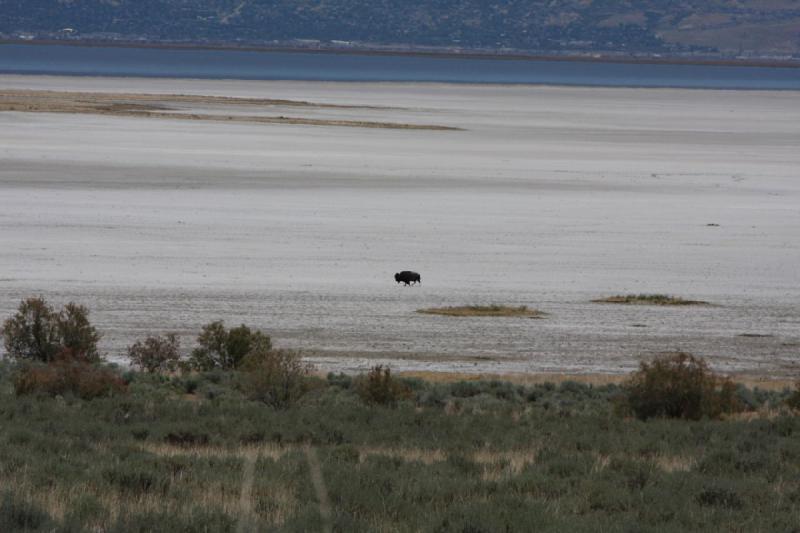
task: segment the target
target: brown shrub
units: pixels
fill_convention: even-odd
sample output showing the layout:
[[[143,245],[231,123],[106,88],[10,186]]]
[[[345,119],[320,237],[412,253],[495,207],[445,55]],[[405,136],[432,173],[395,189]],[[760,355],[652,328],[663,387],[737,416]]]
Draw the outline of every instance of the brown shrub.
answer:
[[[81,353],[87,359],[93,361],[99,361],[97,346],[100,336],[96,329],[90,324],[88,308],[71,302],[66,304],[58,315],[57,322],[61,346],[76,353]]]
[[[45,365],[33,364],[22,367],[17,373],[14,383],[15,392],[18,396],[32,394],[40,394],[50,396],[64,395],[70,393],[85,400],[127,392],[127,385],[118,373],[109,368],[90,363],[87,356],[80,354],[75,355],[69,350],[63,350],[53,361]]]
[[[354,381],[354,388],[361,399],[368,404],[374,404],[394,406],[401,400],[410,398],[412,394],[411,388],[407,384],[392,377],[389,368],[379,365],[374,367],[365,375],[358,376]]]
[[[273,350],[263,346],[249,353],[242,363],[241,388],[250,398],[261,401],[275,408],[285,408],[293,403],[307,392],[308,388],[307,377],[312,369],[311,365],[303,362],[299,353],[287,350]]]
[[[19,396],[38,393],[52,396],[63,394],[64,390],[64,382],[61,376],[55,367],[50,365],[40,366],[26,366],[16,374],[14,383],[15,393]]]
[[[641,362],[639,370],[631,375],[623,385],[622,408],[640,419],[646,419],[654,417],[679,418],[696,420],[704,417],[717,418],[724,414],[741,411],[743,407],[737,395],[735,384],[728,379],[713,374],[704,360],[682,352],[661,355],[649,363]]]

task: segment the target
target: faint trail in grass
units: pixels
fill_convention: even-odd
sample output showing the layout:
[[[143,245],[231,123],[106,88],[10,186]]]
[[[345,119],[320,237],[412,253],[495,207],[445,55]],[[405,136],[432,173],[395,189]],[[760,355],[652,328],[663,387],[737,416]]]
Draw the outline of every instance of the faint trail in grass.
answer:
[[[255,522],[252,509],[252,499],[251,495],[254,480],[255,468],[258,457],[258,452],[254,451],[245,454],[244,456],[242,481],[240,497],[240,510],[241,514],[237,528],[237,533],[256,532]]]
[[[319,460],[316,450],[310,446],[306,446],[305,449],[306,458],[308,463],[311,477],[319,504],[321,520],[323,525],[321,530],[325,533],[332,532],[332,511]]]

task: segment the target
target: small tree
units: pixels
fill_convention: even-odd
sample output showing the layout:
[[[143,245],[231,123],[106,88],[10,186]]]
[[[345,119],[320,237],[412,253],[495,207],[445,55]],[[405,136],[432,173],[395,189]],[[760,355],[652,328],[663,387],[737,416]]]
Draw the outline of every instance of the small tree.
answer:
[[[696,420],[703,417],[718,418],[723,414],[741,410],[741,403],[737,396],[735,385],[728,379],[717,376],[712,373],[703,359],[681,352],[659,356],[650,363],[642,362],[639,371],[635,372],[622,386],[625,393],[624,404],[637,418],[644,419],[655,417],[680,418]]]
[[[50,362],[60,350],[59,326],[58,315],[43,298],[28,298],[20,303],[16,314],[3,323],[2,332],[5,348],[10,356],[19,359],[27,359]]]
[[[67,304],[60,313],[56,313],[50,305],[42,298],[30,298],[21,302],[16,314],[4,322],[2,330],[5,348],[12,358],[50,362],[65,349],[78,356],[95,363],[98,359],[97,344],[100,337],[96,330],[89,322],[87,309],[83,306],[72,303]]]
[[[270,337],[257,330],[253,331],[245,325],[227,330],[223,321],[215,321],[204,326],[196,341],[200,346],[192,351],[191,360],[195,367],[202,370],[210,370],[216,368],[227,370],[235,369],[240,365],[245,356],[255,350],[268,351],[272,348]]]
[[[170,333],[163,336],[158,335],[154,336],[149,336],[143,341],[139,341],[128,347],[127,352],[133,366],[137,367],[142,371],[150,373],[154,373],[175,370],[180,359],[180,341],[176,334]]]
[[[369,404],[377,404],[382,405],[395,406],[399,400],[408,399],[413,395],[411,389],[407,384],[392,377],[389,368],[379,365],[374,367],[365,375],[358,376],[354,381],[354,386],[357,393],[362,400]]]
[[[60,344],[64,348],[69,349],[74,353],[83,355],[89,362],[97,362],[99,358],[97,346],[100,336],[97,331],[89,322],[89,312],[87,307],[70,302],[66,305],[58,316],[57,321]]]
[[[259,400],[275,408],[283,408],[289,406],[302,396],[307,390],[306,377],[313,368],[308,364],[304,363],[297,352],[285,350],[272,350],[262,345],[257,347],[246,356],[242,363],[242,387],[245,393],[252,399]]]

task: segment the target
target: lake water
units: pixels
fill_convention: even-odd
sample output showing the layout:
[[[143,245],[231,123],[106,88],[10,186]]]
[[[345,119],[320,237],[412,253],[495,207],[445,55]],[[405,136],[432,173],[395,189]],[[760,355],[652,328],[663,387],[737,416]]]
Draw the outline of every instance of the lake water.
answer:
[[[630,87],[680,87],[684,88],[800,90],[800,69],[785,68],[613,63],[492,59],[473,59],[403,56],[185,49],[169,49],[0,44],[0,73],[100,76],[173,77],[182,78],[284,80],[431,82],[525,84]]]

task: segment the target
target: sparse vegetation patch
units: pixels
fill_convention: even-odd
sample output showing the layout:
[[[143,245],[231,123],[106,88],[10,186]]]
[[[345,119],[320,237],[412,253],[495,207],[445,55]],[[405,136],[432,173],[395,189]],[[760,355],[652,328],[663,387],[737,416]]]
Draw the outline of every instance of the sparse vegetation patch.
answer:
[[[390,129],[442,131],[458,131],[462,128],[432,124],[386,122],[370,120],[335,119],[294,116],[245,115],[240,113],[224,114],[196,112],[191,113],[177,112],[171,105],[178,104],[227,106],[278,105],[299,108],[344,108],[365,110],[374,109],[367,106],[343,106],[286,100],[274,100],[187,95],[106,94],[102,93],[77,93],[50,91],[0,91],[0,112],[7,111],[34,113],[74,113],[145,118],[168,118],[174,120],[194,120],[259,124],[285,124]]]
[[[16,344],[23,355],[0,360],[0,481],[0,531],[156,531],[163,532],[214,531],[444,531],[742,531],[796,531],[800,483],[800,392],[747,389],[712,373],[703,360],[684,353],[668,354],[644,365],[623,384],[586,384],[573,380],[528,384],[496,380],[441,382],[397,376],[381,365],[362,375],[313,376],[298,353],[273,348],[268,335],[244,326],[227,329],[221,321],[204,326],[190,365],[174,365],[178,342],[173,336],[151,337],[133,346],[140,370],[120,374],[116,368],[96,361],[84,341],[96,338],[88,320],[62,317],[71,335],[57,334],[52,310],[38,303],[22,306],[7,331],[25,341]],[[614,412],[624,397],[625,413]],[[746,408],[747,414],[722,417]]]
[[[630,294],[628,295],[617,295],[599,299],[592,300],[593,303],[606,303],[617,304],[640,305],[680,306],[693,306],[711,305],[707,301],[691,300],[664,294]]]
[[[524,306],[519,306],[489,305],[486,306],[475,305],[461,306],[419,309],[417,313],[449,316],[464,317],[511,317],[542,318],[547,315],[544,312]]]

